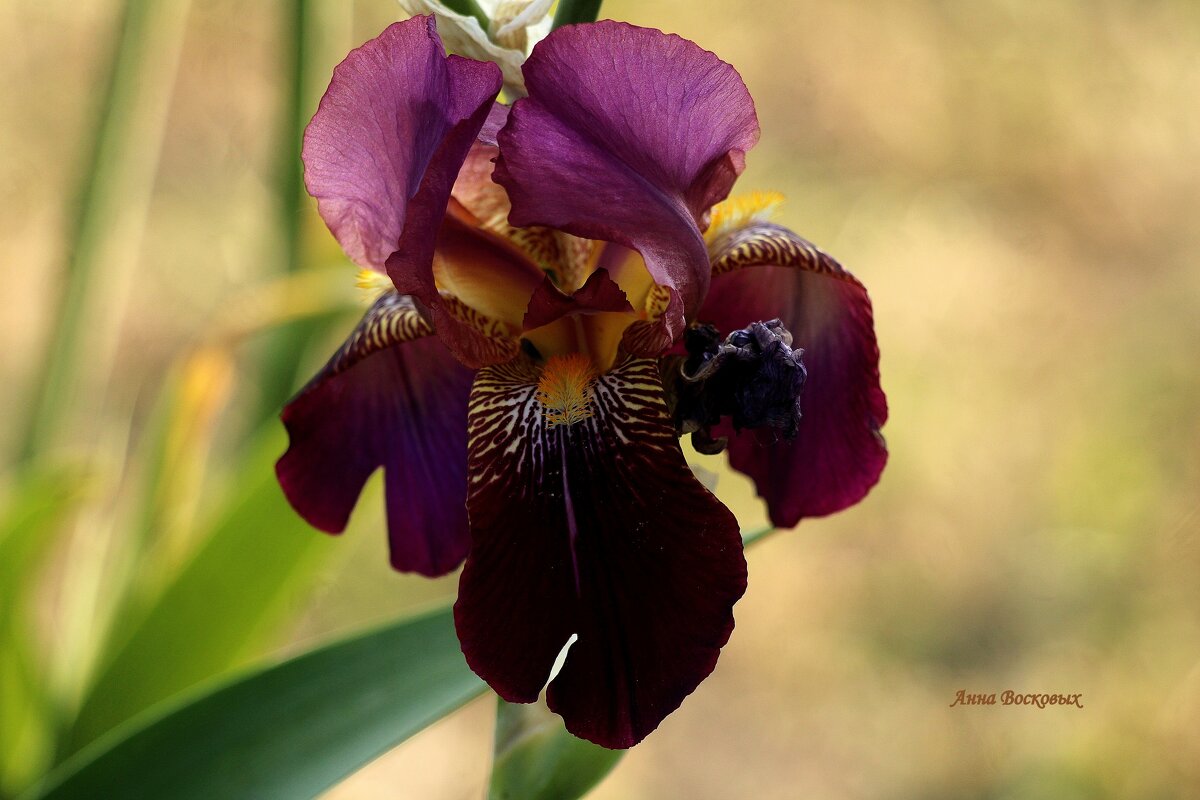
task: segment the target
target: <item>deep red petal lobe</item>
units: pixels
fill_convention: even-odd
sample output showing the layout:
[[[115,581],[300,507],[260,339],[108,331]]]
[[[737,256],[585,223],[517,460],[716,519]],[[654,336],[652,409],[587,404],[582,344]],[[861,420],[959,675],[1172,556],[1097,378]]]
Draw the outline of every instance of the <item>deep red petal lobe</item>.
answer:
[[[601,268],[592,273],[582,287],[571,295],[567,295],[557,288],[548,274],[530,299],[523,323],[524,330],[531,330],[551,323],[567,315],[588,313],[633,311],[624,291],[612,280],[606,269]]]
[[[658,322],[658,342],[664,346],[682,334],[685,312],[695,312],[709,286],[709,267],[698,223],[707,208],[725,197],[744,164],[744,155],[757,141],[759,129],[752,100],[736,70],[711,53],[678,36],[614,21],[559,28],[537,45],[523,68],[529,96],[516,102],[498,138],[500,152],[493,178],[508,190],[512,205],[510,220],[516,226],[544,225],[586,238],[615,242],[640,251],[654,280],[680,298]]]
[[[714,324],[724,335],[752,322],[780,318],[793,335],[793,346],[802,348],[808,377],[801,397],[802,416],[795,440],[783,440],[764,431],[719,432],[731,435],[728,451],[731,465],[754,480],[759,494],[766,500],[773,525],[792,528],[801,518],[831,514],[858,502],[877,483],[888,457],[880,429],[888,419],[886,398],[880,384],[879,359],[871,304],[865,288],[834,260],[797,235],[777,225],[761,223],[730,234],[714,247],[714,278],[709,296],[696,321]]]
[[[570,426],[549,427],[536,396],[537,369],[523,362],[483,369],[477,376],[469,410],[469,505],[473,543],[463,573],[454,616],[467,662],[505,699],[519,703],[537,700],[554,660],[573,632],[579,636],[548,692],[548,701],[572,733],[611,748],[631,747],[651,732],[712,671],[733,627],[732,607],[746,589],[746,570],[737,523],[732,514],[695,479],[683,458],[664,406],[656,361],[630,359],[593,382],[592,417]]]
[[[329,364],[285,407],[282,416],[291,444],[277,464],[277,476],[290,503],[311,525],[333,534],[343,531],[366,480],[380,466],[384,469],[391,562],[396,569],[434,576],[452,571],[464,559],[469,542],[465,502],[466,478],[466,409],[473,373],[456,362],[423,322],[409,298],[390,294],[378,301]]]

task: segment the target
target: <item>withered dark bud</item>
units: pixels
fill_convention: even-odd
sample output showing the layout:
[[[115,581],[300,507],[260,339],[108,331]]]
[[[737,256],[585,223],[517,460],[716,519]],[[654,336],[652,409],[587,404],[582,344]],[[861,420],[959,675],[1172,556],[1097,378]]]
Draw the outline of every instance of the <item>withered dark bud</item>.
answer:
[[[688,354],[674,377],[674,422],[679,435],[691,433],[693,446],[701,453],[720,453],[727,443],[725,437],[712,437],[711,428],[727,416],[736,430],[770,427],[788,439],[795,437],[801,414],[800,397],[806,378],[801,349],[791,348],[792,336],[779,319],[755,322],[721,340],[717,329],[710,325],[693,326],[685,332],[684,344]]]

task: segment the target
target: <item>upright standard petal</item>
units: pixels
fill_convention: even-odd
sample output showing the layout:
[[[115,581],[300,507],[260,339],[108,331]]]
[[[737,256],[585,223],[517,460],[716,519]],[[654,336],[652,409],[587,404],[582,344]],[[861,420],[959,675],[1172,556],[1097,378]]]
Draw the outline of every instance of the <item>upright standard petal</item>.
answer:
[[[513,206],[509,221],[518,226],[542,225],[587,238],[615,242],[640,252],[653,279],[669,293],[671,302],[661,303],[662,315],[650,321],[654,335],[632,328],[626,342],[637,354],[654,355],[681,335],[686,314],[697,309],[709,286],[709,268],[699,224],[708,208],[725,197],[744,164],[745,152],[757,142],[759,129],[752,100],[737,71],[711,53],[678,36],[614,21],[562,27],[538,44],[523,68],[529,96],[516,102],[498,138],[500,152],[493,178],[507,189]]]
[[[435,576],[454,570],[465,556],[469,541],[465,503],[466,481],[466,409],[473,373],[456,362],[420,316],[411,298],[390,291],[373,305],[355,331],[319,374],[286,406],[282,416],[291,444],[276,466],[278,479],[291,505],[313,526],[330,533],[342,532],[366,480],[381,465],[384,470],[391,562],[396,569]]]
[[[503,116],[492,104],[502,85],[497,66],[445,54],[432,17],[416,17],[390,26],[382,34],[351,53],[334,71],[334,76],[305,135],[303,155],[306,169],[306,187],[317,198],[319,211],[347,253],[358,264],[389,273],[400,292],[418,297],[427,306],[438,334],[463,362],[475,367],[489,350],[486,336],[443,305],[432,275],[433,253],[453,184],[468,152],[489,119]]]
[[[380,270],[398,246],[410,204],[449,133],[484,112],[469,136],[472,141],[492,108],[498,82],[494,66],[446,57],[431,16],[396,23],[351,53],[339,64],[304,137],[305,186],[318,201],[318,210],[348,255],[358,264]],[[451,168],[457,173],[462,157]]]
[[[794,347],[802,348],[807,377],[800,400],[801,415],[794,439],[783,438],[773,431],[745,431],[731,435],[728,450],[731,465],[754,480],[759,494],[766,500],[773,525],[792,528],[801,518],[831,514],[860,501],[879,479],[888,455],[880,429],[887,420],[887,402],[880,385],[879,360],[871,304],[864,286],[832,258],[786,228],[765,221],[755,220],[718,236],[711,244],[714,279],[709,296],[696,321],[715,325],[724,335],[754,322],[779,318],[792,334]]]
[[[548,690],[548,701],[572,733],[611,748],[629,747],[646,737],[712,670],[733,626],[732,607],[746,589],[746,571],[737,523],[732,514],[695,479],[681,453],[663,401],[656,361],[631,358],[599,378],[569,368],[577,364],[567,359],[561,391],[574,375],[579,403],[562,405],[557,416],[545,412],[554,377],[523,360],[481,370],[472,391],[469,419],[471,549],[463,574],[454,616],[468,664],[505,699],[516,702],[536,701],[557,655],[573,633],[579,636]]]

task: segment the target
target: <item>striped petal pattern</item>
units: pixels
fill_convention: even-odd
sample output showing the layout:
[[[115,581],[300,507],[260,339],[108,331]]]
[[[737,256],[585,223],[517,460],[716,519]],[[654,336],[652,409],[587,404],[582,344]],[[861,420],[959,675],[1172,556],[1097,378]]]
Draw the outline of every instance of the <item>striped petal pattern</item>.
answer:
[[[469,506],[472,542],[455,608],[456,625],[468,662],[505,700],[534,702],[547,681],[553,661],[572,634],[579,634],[560,673],[548,687],[548,701],[572,733],[608,747],[631,747],[653,730],[712,671],[733,627],[732,607],[745,590],[746,572],[737,522],[729,511],[695,479],[683,458],[664,404],[656,360],[628,359],[589,386],[590,415],[572,425],[550,425],[538,396],[539,368],[527,361],[485,368],[476,377],[469,409]]]

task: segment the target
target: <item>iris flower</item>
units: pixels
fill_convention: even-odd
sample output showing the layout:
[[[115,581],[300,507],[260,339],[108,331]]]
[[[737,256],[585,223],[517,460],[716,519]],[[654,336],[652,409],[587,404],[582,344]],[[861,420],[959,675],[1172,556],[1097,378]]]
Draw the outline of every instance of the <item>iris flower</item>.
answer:
[[[331,232],[381,293],[343,346],[282,413],[291,442],[276,471],[291,505],[317,529],[341,532],[368,476],[382,466],[393,567],[434,576],[464,565],[454,612],[460,644],[471,668],[509,702],[535,702],[564,646],[576,636],[546,698],[574,735],[617,749],[639,743],[711,672],[734,626],[732,608],[747,586],[738,521],[692,474],[678,442],[685,432],[709,452],[726,446],[732,466],[752,478],[778,527],[857,503],[877,480],[887,456],[878,430],[886,418],[870,304],[864,287],[818,248],[768,219],[774,194],[724,202],[760,133],[753,101],[735,69],[679,36],[612,21],[561,27],[538,44],[522,68],[528,95],[508,107],[496,102],[503,81],[497,65],[445,54],[431,16],[396,23],[341,62],[304,137],[306,184]]]

